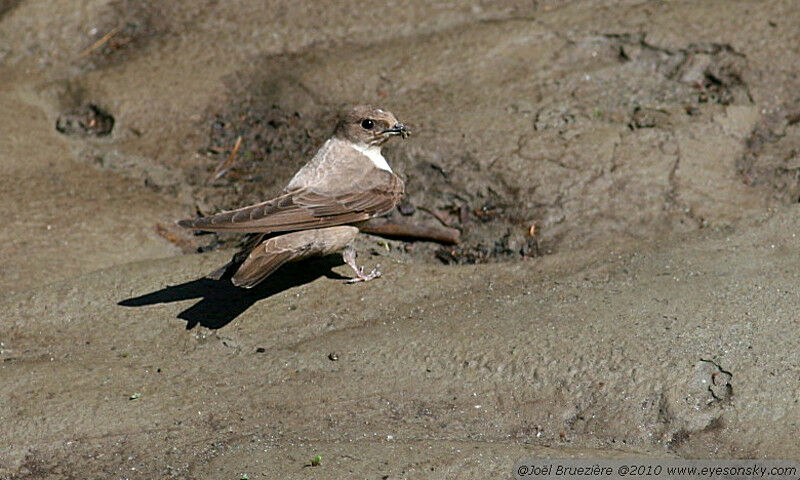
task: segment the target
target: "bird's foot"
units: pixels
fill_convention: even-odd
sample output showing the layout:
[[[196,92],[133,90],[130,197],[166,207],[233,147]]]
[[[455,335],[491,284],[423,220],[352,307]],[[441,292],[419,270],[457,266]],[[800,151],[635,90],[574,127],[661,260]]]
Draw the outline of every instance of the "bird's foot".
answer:
[[[381,276],[381,272],[377,270],[377,267],[372,270],[369,274],[364,274],[364,267],[356,265],[356,251],[351,247],[346,247],[342,254],[343,259],[347,265],[351,267],[357,276],[346,281],[346,283],[353,283],[370,281]]]

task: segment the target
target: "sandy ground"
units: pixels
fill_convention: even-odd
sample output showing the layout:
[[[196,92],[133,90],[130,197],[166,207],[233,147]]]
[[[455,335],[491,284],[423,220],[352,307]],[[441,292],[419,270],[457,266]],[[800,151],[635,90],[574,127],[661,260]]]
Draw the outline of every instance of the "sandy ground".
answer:
[[[0,479],[145,478],[506,478],[521,457],[800,457],[797,438],[800,382],[797,342],[800,113],[798,11],[792,1],[680,2],[388,2],[381,8],[363,8],[362,2],[233,2],[21,1],[0,5],[0,240]],[[182,217],[241,205],[273,194],[329,132],[332,115],[341,105],[365,102],[383,104],[416,131],[412,139],[386,147],[387,159],[407,179],[410,220],[459,227],[465,240],[454,248],[365,237],[358,242],[365,264],[381,263],[385,278],[362,285],[344,285],[346,270],[335,257],[286,268],[268,283],[248,293],[201,277],[230,256],[231,237],[185,235],[160,227]],[[245,140],[229,173],[211,184],[206,181],[240,135]],[[113,129],[104,121],[81,128],[90,105],[113,116]],[[320,466],[306,466],[316,454],[324,458]],[[224,251],[185,256],[198,248]]]

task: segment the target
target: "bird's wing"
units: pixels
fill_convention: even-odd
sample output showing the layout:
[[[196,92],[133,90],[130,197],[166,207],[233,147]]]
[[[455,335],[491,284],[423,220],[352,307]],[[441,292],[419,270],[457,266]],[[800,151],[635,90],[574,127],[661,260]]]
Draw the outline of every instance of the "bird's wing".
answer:
[[[294,249],[277,246],[269,242],[265,242],[254,249],[238,269],[231,279],[232,282],[235,286],[245,288],[252,288],[273,273],[281,266],[290,261],[304,257],[305,253],[302,248],[298,248]]]
[[[259,245],[267,234],[263,233],[252,233],[247,235],[241,249],[234,255],[230,261],[221,267],[206,275],[205,278],[213,280],[219,280],[235,267],[238,268],[248,256],[251,251],[258,245]]]
[[[270,238],[253,248],[231,279],[233,284],[240,287],[251,288],[262,281],[284,264],[312,256],[329,254],[340,250],[353,240],[358,233],[358,228],[351,226],[336,226],[327,228],[287,233]]]
[[[359,222],[388,212],[401,200],[404,190],[403,181],[391,172],[378,169],[371,169],[360,178],[358,183],[332,192],[319,191],[312,187],[302,187],[287,192],[275,198],[262,203],[206,217],[178,221],[179,226],[208,231],[251,232],[271,232],[303,230]]]

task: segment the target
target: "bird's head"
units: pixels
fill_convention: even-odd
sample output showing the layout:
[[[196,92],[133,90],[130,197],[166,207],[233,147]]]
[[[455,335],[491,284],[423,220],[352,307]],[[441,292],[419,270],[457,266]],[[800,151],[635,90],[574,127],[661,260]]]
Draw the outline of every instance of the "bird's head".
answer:
[[[391,112],[368,105],[360,105],[346,111],[340,118],[335,134],[340,137],[366,147],[375,146],[381,146],[394,136],[407,137],[410,133],[406,126],[399,122]]]

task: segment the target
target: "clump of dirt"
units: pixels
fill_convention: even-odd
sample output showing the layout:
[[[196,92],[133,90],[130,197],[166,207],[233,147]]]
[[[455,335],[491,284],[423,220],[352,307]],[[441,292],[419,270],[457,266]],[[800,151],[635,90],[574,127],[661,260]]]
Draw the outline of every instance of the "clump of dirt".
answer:
[[[6,0],[0,4],[0,18],[18,6],[23,0]]]
[[[687,48],[671,53],[677,61],[677,67],[674,71],[667,74],[667,78],[677,79],[681,82],[693,86],[697,91],[696,102],[701,103],[717,103],[723,105],[752,103],[752,99],[742,78],[742,73],[746,66],[746,59],[729,45],[711,44],[707,45],[691,45]]]
[[[479,241],[475,243],[441,247],[435,251],[435,257],[446,264],[467,264],[484,263],[499,259],[517,259],[527,257],[535,257],[541,254],[538,240],[534,234],[526,236],[517,235],[509,228],[504,235],[492,243]]]
[[[56,122],[56,130],[65,135],[88,136],[105,136],[110,134],[113,128],[115,120],[113,116],[98,106],[93,104],[89,104],[65,112],[59,116]]]
[[[765,188],[771,194],[773,199],[782,203],[793,203],[800,202],[800,98],[793,102],[787,103],[775,111],[763,116],[746,139],[744,152],[737,162],[737,171],[746,185]]]
[[[91,29],[89,39],[79,58],[79,62],[89,69],[102,68],[125,60],[126,55],[142,48],[153,38],[167,31],[166,19],[169,18],[157,3],[143,2],[132,0],[117,0],[104,5],[96,14],[96,19],[92,23],[97,26]]]
[[[211,5],[215,4],[217,0],[198,0],[189,8],[179,3],[173,4],[166,2],[151,2],[135,0],[112,0],[97,6],[96,10],[90,11],[84,24],[88,29],[88,37],[83,40],[77,57],[73,57],[70,61],[87,70],[100,69],[119,64],[137,56],[149,53],[148,49],[153,43],[157,47],[163,45],[165,37],[185,34],[188,31],[196,28],[195,22],[203,17]]]
[[[694,90],[685,101],[692,103],[715,103],[723,105],[752,103],[752,98],[743,76],[747,66],[746,57],[727,44],[710,43],[704,44],[690,44],[686,48],[670,49],[649,43],[643,34],[608,34],[603,36],[616,48],[622,62],[638,62],[652,65],[653,69],[668,80],[679,82],[690,87]]]

